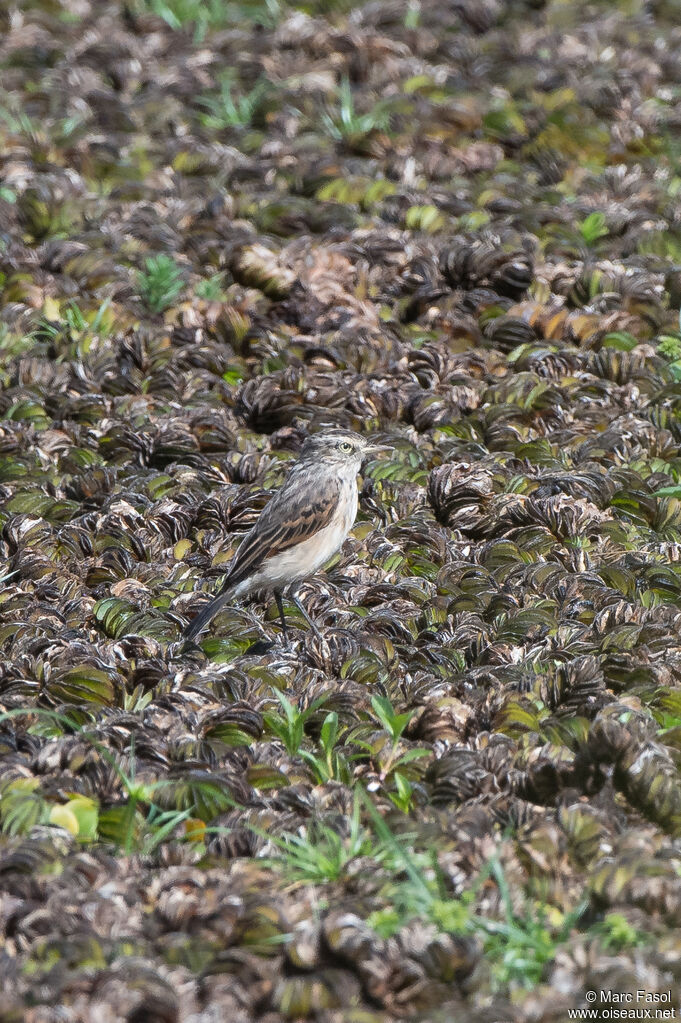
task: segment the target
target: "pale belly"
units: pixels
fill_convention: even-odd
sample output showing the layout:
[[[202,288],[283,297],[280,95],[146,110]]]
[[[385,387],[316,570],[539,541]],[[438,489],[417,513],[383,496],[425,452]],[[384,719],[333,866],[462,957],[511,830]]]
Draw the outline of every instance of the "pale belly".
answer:
[[[243,581],[234,591],[234,596],[239,597],[257,589],[281,589],[313,574],[339,549],[353,525],[357,509],[357,491],[355,485],[343,501],[339,502],[339,513],[330,523],[308,539],[266,561],[255,575]]]

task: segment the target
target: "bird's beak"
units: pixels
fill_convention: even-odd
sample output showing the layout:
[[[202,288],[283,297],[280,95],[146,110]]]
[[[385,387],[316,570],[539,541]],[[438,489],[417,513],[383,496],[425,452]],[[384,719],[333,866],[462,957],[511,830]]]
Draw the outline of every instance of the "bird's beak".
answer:
[[[375,452],[386,451],[390,450],[391,446],[387,444],[374,443],[365,444],[365,445],[363,454],[370,454]]]

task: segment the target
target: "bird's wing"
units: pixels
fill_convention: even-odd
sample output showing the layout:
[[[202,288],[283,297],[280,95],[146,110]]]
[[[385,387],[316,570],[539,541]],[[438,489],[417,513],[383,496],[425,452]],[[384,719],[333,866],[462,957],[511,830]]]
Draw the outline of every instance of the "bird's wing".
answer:
[[[270,501],[262,511],[255,525],[242,541],[230,566],[229,574],[220,592],[230,589],[259,569],[266,560],[289,549],[313,536],[332,521],[337,510],[340,494],[340,483],[334,479],[325,481],[323,488],[313,490],[310,486],[300,487],[291,479]]]

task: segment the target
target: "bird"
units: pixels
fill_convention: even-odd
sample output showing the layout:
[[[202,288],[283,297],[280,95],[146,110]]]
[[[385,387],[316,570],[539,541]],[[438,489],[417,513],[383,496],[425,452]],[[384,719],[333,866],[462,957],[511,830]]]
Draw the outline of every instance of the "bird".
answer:
[[[273,591],[277,603],[285,646],[290,645],[281,595],[286,591],[313,631],[319,636],[319,631],[295,593],[296,584],[315,573],[340,547],[354,524],[358,502],[357,475],[366,456],[387,447],[350,431],[335,429],[309,435],[283,485],[263,509],[252,529],[244,538],[230,564],[228,574],[216,596],[188,625],[183,633],[184,645],[191,644],[226,603],[245,597],[256,591]]]

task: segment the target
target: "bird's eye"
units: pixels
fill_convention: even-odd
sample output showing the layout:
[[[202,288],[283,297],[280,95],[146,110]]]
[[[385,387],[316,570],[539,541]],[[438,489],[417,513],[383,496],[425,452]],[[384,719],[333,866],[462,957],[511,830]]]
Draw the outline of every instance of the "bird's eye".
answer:
[[[351,442],[345,441],[340,443],[340,450],[346,453],[353,453],[354,448]]]

